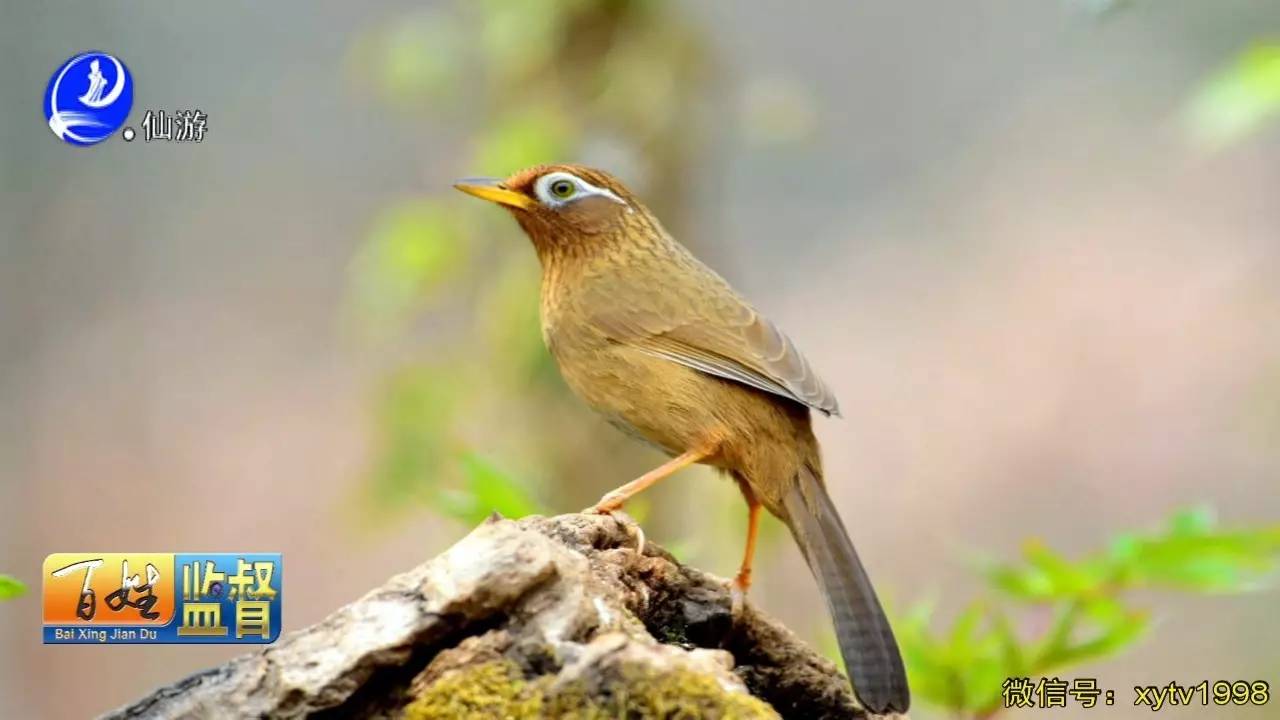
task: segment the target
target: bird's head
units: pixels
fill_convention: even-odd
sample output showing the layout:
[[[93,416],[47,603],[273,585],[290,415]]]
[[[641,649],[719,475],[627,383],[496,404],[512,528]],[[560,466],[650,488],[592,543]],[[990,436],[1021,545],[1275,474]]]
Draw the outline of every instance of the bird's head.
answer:
[[[469,178],[455,182],[454,187],[463,192],[502,205],[510,211],[539,250],[590,245],[592,240],[624,229],[647,216],[647,212],[620,181],[608,173],[583,166],[563,164],[537,166],[520,171],[507,178]]]

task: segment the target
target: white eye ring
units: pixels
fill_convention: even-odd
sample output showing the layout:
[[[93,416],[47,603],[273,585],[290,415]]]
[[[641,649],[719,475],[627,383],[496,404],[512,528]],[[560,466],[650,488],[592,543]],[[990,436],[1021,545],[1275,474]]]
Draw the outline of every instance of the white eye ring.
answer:
[[[625,206],[625,201],[608,189],[596,186],[568,172],[555,171],[541,177],[535,182],[534,192],[538,200],[543,204],[550,207],[559,207],[569,202],[591,196],[603,196]],[[571,188],[566,192],[562,191],[566,184]],[[554,192],[561,189],[560,193]]]

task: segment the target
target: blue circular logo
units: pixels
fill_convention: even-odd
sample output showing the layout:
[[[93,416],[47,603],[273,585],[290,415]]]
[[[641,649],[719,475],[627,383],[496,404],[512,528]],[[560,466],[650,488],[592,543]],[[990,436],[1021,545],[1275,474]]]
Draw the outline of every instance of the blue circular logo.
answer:
[[[131,109],[133,97],[133,85],[131,75],[123,63],[112,55],[95,51],[73,56],[53,73],[46,89],[44,101],[44,112],[50,128],[55,135],[70,144],[84,146],[96,144],[111,136],[125,122]]]

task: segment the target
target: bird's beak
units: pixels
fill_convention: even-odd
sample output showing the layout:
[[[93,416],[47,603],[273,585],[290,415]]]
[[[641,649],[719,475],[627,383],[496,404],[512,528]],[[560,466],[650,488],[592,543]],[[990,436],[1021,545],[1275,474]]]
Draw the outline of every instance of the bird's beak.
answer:
[[[455,182],[453,186],[460,191],[476,197],[506,206],[527,210],[535,206],[535,201],[523,194],[508,189],[503,186],[501,180],[493,178],[467,178]]]

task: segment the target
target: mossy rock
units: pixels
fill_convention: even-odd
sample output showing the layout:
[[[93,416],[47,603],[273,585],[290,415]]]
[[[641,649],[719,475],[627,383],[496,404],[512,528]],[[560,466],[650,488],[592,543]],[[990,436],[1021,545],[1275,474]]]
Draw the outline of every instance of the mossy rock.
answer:
[[[624,667],[617,682],[609,684],[605,692],[589,694],[580,686],[553,688],[555,678],[548,675],[526,680],[512,662],[494,661],[451,672],[430,685],[405,711],[405,720],[440,720],[494,718],[517,720],[528,718],[565,718],[575,720],[610,720],[623,717],[630,720],[673,719],[776,720],[778,716],[767,703],[749,695],[727,691],[713,678],[683,669],[656,672],[646,666],[636,665]]]

